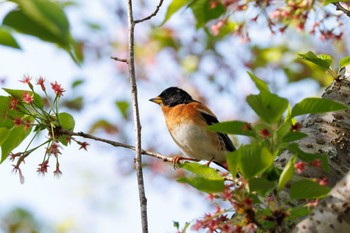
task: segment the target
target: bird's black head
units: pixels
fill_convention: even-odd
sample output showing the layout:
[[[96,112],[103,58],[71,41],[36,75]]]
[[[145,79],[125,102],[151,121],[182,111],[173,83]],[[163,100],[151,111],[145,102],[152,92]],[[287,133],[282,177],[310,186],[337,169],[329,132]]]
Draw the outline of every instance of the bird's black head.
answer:
[[[171,107],[175,106],[179,104],[185,104],[189,103],[194,102],[194,101],[190,95],[188,93],[181,89],[176,87],[170,87],[166,89],[157,97],[151,99],[149,100],[158,104],[167,106]]]

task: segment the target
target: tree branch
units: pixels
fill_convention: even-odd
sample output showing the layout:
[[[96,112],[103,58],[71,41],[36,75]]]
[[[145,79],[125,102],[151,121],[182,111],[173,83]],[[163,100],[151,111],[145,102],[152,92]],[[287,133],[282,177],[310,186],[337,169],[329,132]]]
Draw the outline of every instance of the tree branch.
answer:
[[[138,103],[137,86],[135,74],[134,48],[134,34],[135,22],[133,18],[132,0],[128,0],[127,8],[128,16],[128,23],[129,55],[128,62],[129,74],[131,89],[132,106],[133,112],[133,116],[135,132],[135,152],[136,156],[135,160],[135,164],[137,176],[137,181],[138,185],[140,206],[141,215],[142,233],[148,233],[147,207],[147,201],[145,193],[144,181],[143,176],[142,159],[141,136],[141,127],[139,113]]]
[[[337,2],[332,4],[336,6],[336,10],[341,11],[347,15],[349,18],[350,16],[350,10],[347,9],[340,4],[342,3]]]
[[[134,20],[134,22],[135,24],[143,22],[147,20],[149,20],[153,17],[156,16],[159,11],[162,4],[164,0],[160,0],[160,1],[155,10],[152,14],[142,19],[138,20]]]
[[[65,135],[80,137],[97,141],[105,143],[115,147],[120,147],[133,150],[135,151],[136,150],[135,146],[134,146],[127,144],[106,139],[89,134],[82,132],[74,132],[62,129],[57,133]],[[174,163],[174,161],[173,157],[164,156],[163,154],[156,152],[149,151],[142,149],[141,148],[141,152],[144,156],[145,155],[159,159],[165,162]],[[226,181],[231,181],[237,183],[238,179],[233,177],[225,172],[226,173],[221,173]]]
[[[74,132],[66,130],[61,129],[59,133],[66,135],[73,136],[81,137],[98,141],[111,145],[115,147],[120,147],[130,149],[135,151],[136,150],[135,146],[106,139],[95,136],[82,132]],[[173,158],[165,156],[159,153],[145,150],[143,149],[141,149],[141,153],[155,158],[160,159],[166,162],[170,162],[173,163]]]
[[[115,147],[120,147],[132,150],[136,150],[135,146],[134,146],[127,144],[106,139],[89,134],[82,132],[74,132],[62,129],[60,129],[59,134],[64,135],[79,137],[80,137],[97,141],[105,143]],[[163,154],[156,152],[149,151],[142,149],[141,148],[141,152],[144,156],[145,155],[159,159],[165,162],[168,162],[174,164],[174,158],[172,157],[164,156]],[[226,181],[231,181],[237,183],[238,179],[233,177],[225,172],[226,173],[221,173]]]
[[[126,59],[115,57],[111,57],[111,59],[121,62],[127,63],[128,65],[128,60]]]

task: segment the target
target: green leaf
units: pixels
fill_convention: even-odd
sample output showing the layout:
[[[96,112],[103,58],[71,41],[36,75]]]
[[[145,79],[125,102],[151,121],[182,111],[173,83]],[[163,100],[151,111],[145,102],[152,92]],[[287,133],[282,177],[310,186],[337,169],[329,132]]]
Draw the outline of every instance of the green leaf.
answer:
[[[79,86],[85,82],[85,80],[83,79],[76,79],[78,80],[74,80],[74,81],[71,85],[72,88],[75,88]]]
[[[17,98],[20,101],[20,103],[25,92],[27,92],[31,95],[33,95],[33,92],[31,91],[19,90],[3,88],[3,90],[13,97]],[[44,104],[42,97],[36,93],[34,93],[34,98],[33,102],[35,106],[43,110]]]
[[[17,117],[21,117],[24,115],[16,111],[12,110],[9,109],[10,97],[8,96],[0,96],[0,127],[11,128],[14,126],[14,122],[12,121]]]
[[[169,5],[167,9],[167,11],[164,19],[162,23],[160,24],[162,25],[167,21],[171,18],[170,17],[180,9],[190,2],[192,0],[173,0]]]
[[[304,206],[300,206],[293,208],[289,209],[289,211],[290,215],[286,218],[289,219],[298,219],[310,214],[310,213],[312,210],[311,208]]]
[[[10,0],[17,4],[19,8],[9,12],[3,19],[3,24],[11,27],[21,33],[33,36],[45,41],[57,44],[60,47],[67,51],[67,52],[76,63],[82,62],[82,56],[77,49],[77,44],[73,39],[70,33],[70,29],[69,22],[61,6],[57,2],[46,0]]]
[[[2,44],[2,45],[18,49],[21,49],[19,45],[15,39],[10,32],[3,27],[0,27],[0,44]]]
[[[291,121],[286,121],[282,123],[278,128],[275,134],[276,134],[278,142],[282,143],[283,138],[291,131]]]
[[[59,140],[59,141],[62,145],[66,146],[70,143],[71,137],[70,136],[62,135],[64,136],[60,136],[58,140]]]
[[[245,145],[240,147],[239,149],[235,151],[238,156],[239,161],[238,164],[239,170],[245,178],[249,180],[250,179],[257,175],[261,174],[273,164],[274,157],[271,153],[267,148],[260,145],[254,144],[248,144],[250,145]]]
[[[329,99],[322,98],[318,98],[310,97],[311,98],[306,98],[304,99],[293,107],[292,110],[291,116],[293,117],[306,114],[314,114],[321,113],[330,112],[349,109],[349,107],[345,105]]]
[[[173,50],[178,50],[180,45],[178,40],[174,37],[173,33],[167,28],[163,27],[159,27],[161,28],[153,28],[150,35],[150,39],[155,40],[153,41],[157,42],[157,46],[159,46],[159,49],[169,48],[168,47],[175,49]]]
[[[281,191],[285,186],[290,179],[291,179],[294,174],[294,167],[296,158],[294,155],[288,162],[284,168],[281,174],[278,182],[277,191]]]
[[[247,101],[250,106],[256,113],[258,115],[265,121],[269,123],[273,123],[279,121],[287,108],[289,103],[287,99],[283,98],[271,93],[261,93],[258,95],[250,95],[247,97]]]
[[[270,181],[264,178],[252,178],[249,182],[249,186],[250,192],[255,192],[262,193],[262,195],[263,195],[267,192],[271,190],[275,187],[275,182]]]
[[[248,72],[249,75],[252,80],[255,84],[257,88],[258,88],[260,92],[265,92],[270,93],[270,91],[267,85],[264,81],[260,79],[252,73],[250,72]]]
[[[328,70],[330,67],[332,63],[332,59],[331,56],[327,55],[328,54],[323,54],[317,55],[310,51],[304,54],[299,54],[300,57],[306,60],[315,64],[320,67],[320,68],[324,70]]]
[[[300,132],[295,132],[291,131],[287,133],[281,140],[282,143],[289,143],[294,141],[299,140],[305,137],[307,137],[307,134]]]
[[[67,41],[62,41],[62,38],[58,37],[51,32],[46,28],[34,21],[26,15],[21,11],[17,10],[13,10],[6,15],[3,21],[4,26],[5,25],[13,28],[19,32],[25,34],[34,36],[44,41],[55,43],[61,46],[62,47],[66,47],[68,43]]]
[[[27,24],[29,30],[33,30],[36,27],[38,27],[54,38],[53,42],[59,44],[63,47],[67,47],[69,45],[70,41],[69,23],[67,18],[64,12],[60,6],[56,3],[51,1],[45,0],[11,0],[16,3],[17,3],[23,16],[27,17],[30,20],[28,26]],[[42,33],[34,35],[42,39]],[[22,29],[25,27],[21,26],[18,28]],[[34,34],[23,32],[27,34],[33,35]],[[16,24],[17,28],[20,24]]]
[[[255,136],[255,132],[254,132],[250,123],[242,121],[229,121],[227,122],[222,122],[208,126],[208,130],[218,132],[229,134],[241,135],[253,137]]]
[[[237,149],[236,151],[230,152],[226,155],[227,163],[228,163],[228,167],[231,173],[231,175],[232,173],[234,178],[237,173],[237,171],[239,160],[239,154],[237,153]]]
[[[185,222],[185,225],[183,229],[183,233],[185,233],[189,226],[190,226],[190,222]]]
[[[195,163],[184,163],[181,167],[186,170],[194,174],[192,175],[179,178],[178,181],[182,183],[187,183],[199,190],[205,192],[209,193],[222,192],[224,189],[224,179],[220,174],[219,175],[215,169],[202,165]]]
[[[102,130],[109,134],[114,134],[118,132],[119,130],[116,125],[115,125],[111,123],[107,120],[103,119],[99,119],[101,120],[97,120],[90,128],[88,132],[89,134],[93,134],[98,130]]]
[[[282,170],[278,168],[275,167],[275,166],[271,166],[265,171],[264,172],[261,177],[264,178],[265,178],[270,181],[278,181],[280,176],[282,172]]]
[[[128,117],[129,102],[125,101],[117,101],[116,104],[118,108],[124,119],[127,119]]]
[[[61,127],[66,130],[70,130],[70,131],[74,130],[75,125],[75,121],[73,117],[69,114],[70,113],[62,112],[58,114],[58,120]]]
[[[325,0],[324,3],[324,5],[327,5],[331,3],[343,2],[347,2],[347,0]]]
[[[11,131],[10,129],[3,127],[1,127],[0,130],[0,147],[4,142],[5,140],[6,142],[7,137],[10,135]]]
[[[319,184],[318,183],[308,179],[303,179],[292,184],[290,191],[290,195],[292,199],[315,199],[324,197],[328,194],[331,189],[331,188],[327,186],[323,186]]]
[[[284,123],[290,121],[294,122],[293,121],[293,118],[291,116],[291,108],[290,104],[288,104],[287,111]]]
[[[287,149],[292,153],[296,155],[297,155],[298,158],[305,162],[311,162],[317,160],[315,159],[319,159],[321,162],[321,168],[325,171],[327,172],[329,169],[328,164],[328,160],[327,156],[321,154],[317,154],[307,153],[303,151],[300,149],[298,144],[296,143],[291,143],[293,144],[289,144]]]
[[[31,130],[29,129],[26,130],[24,126],[13,126],[8,133],[7,137],[4,141],[1,146],[1,159],[0,163],[2,163],[8,156],[11,151],[12,151],[30,134]]]
[[[202,27],[208,22],[213,19],[216,19],[226,12],[226,11],[225,7],[219,2],[215,2],[218,4],[214,7],[211,6],[211,2],[207,0],[195,0],[189,5],[195,17],[196,21],[196,29],[198,29]]]
[[[173,221],[173,225],[178,231],[180,226],[179,223],[180,222],[174,221]]]
[[[84,53],[85,43],[82,41],[74,41],[71,37],[70,39],[70,43],[71,43],[69,47],[65,48],[65,49],[69,54],[74,61],[78,64],[81,64],[84,60]]]
[[[82,96],[78,96],[78,97],[71,99],[66,99],[63,101],[63,105],[68,108],[71,109],[76,110],[78,111],[82,109],[84,104],[84,100]]]
[[[339,63],[339,68],[345,67],[346,66],[350,64],[350,56],[349,56],[342,58]]]

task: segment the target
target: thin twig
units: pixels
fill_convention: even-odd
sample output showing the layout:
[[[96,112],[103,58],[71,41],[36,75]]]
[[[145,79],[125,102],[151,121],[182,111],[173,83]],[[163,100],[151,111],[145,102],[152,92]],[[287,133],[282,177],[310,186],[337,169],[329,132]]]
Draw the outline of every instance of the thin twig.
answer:
[[[143,22],[147,20],[150,20],[152,17],[156,16],[160,9],[161,5],[162,5],[164,0],[160,0],[160,1],[156,8],[154,12],[148,16],[142,19],[138,20],[134,20],[134,22],[135,24]]]
[[[349,17],[350,17],[350,10],[349,10],[344,7],[338,2],[332,4],[336,6],[336,10],[342,11],[344,13]]]
[[[135,74],[134,48],[134,34],[135,22],[133,18],[132,0],[128,0],[127,8],[128,16],[128,33],[129,55],[128,62],[129,74],[131,89],[131,93],[133,114],[135,134],[135,152],[136,156],[135,160],[135,164],[137,176],[137,181],[138,185],[140,206],[142,231],[144,233],[148,233],[147,203],[145,192],[144,182],[143,175],[142,158],[141,137],[141,125],[140,121],[138,103],[137,86]]]
[[[106,139],[95,136],[82,132],[74,132],[61,129],[59,133],[71,136],[76,136],[102,142],[113,146],[116,147],[120,147],[130,149],[136,151],[135,146]],[[146,155],[160,159],[166,162],[173,162],[173,158],[165,156],[159,153],[145,150],[143,149],[141,149],[141,153],[145,155]]]
[[[111,57],[111,59],[121,62],[127,63],[128,65],[128,60],[126,59],[115,57]]]

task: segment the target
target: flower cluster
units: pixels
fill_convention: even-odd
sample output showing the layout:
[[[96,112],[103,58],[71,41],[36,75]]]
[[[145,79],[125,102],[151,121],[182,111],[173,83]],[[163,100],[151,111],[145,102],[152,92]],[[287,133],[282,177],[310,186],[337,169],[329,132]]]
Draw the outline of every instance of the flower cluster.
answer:
[[[45,83],[45,79],[41,76],[37,79],[34,85],[32,83],[32,76],[25,75],[20,82],[28,86],[30,90],[11,90],[3,89],[11,95],[8,98],[8,107],[4,116],[8,122],[12,122],[13,127],[18,128],[19,131],[23,130],[23,135],[18,140],[23,140],[33,130],[35,134],[24,152],[10,153],[8,157],[12,161],[16,161],[14,165],[14,172],[19,174],[21,183],[24,183],[24,177],[20,167],[26,157],[27,157],[35,150],[46,145],[45,153],[42,162],[38,165],[37,172],[43,175],[47,173],[49,169],[51,160],[55,160],[56,165],[53,173],[57,178],[62,174],[59,161],[61,153],[62,146],[67,146],[72,140],[80,145],[80,149],[87,150],[88,143],[79,141],[72,137],[69,133],[74,127],[74,120],[70,114],[59,112],[59,100],[65,91],[57,81],[50,83],[51,89],[55,96],[52,100],[47,92],[47,88]],[[38,146],[30,147],[38,133],[43,130],[48,130],[48,137],[46,141]],[[38,85],[46,97],[41,97],[35,89]]]
[[[51,88],[58,97],[63,96],[63,92],[65,92],[65,91],[60,84],[57,83],[57,81],[50,83],[51,84]],[[24,75],[23,79],[19,81],[21,82],[28,85],[31,90],[34,91],[34,87],[32,83],[31,84],[32,77],[31,77],[28,75]],[[45,80],[46,79],[41,76],[37,79],[36,85],[40,86],[43,92],[46,94]]]
[[[216,211],[212,214],[208,213],[204,215],[205,216],[200,219],[199,218],[193,226],[192,225],[192,230],[197,231],[201,229],[207,229],[207,232],[213,233],[219,231],[217,230],[221,230],[222,233],[239,232],[243,232],[243,228],[242,227],[237,225],[237,226],[233,224],[227,216],[226,211],[222,209],[218,206],[216,206]]]
[[[294,166],[297,170],[298,174],[301,174],[306,168],[308,166],[310,167],[321,168],[322,164],[322,161],[319,159],[315,159],[315,160],[308,162],[299,161],[299,162],[294,165]]]
[[[304,31],[308,30],[311,35],[315,35],[318,34],[321,40],[330,40],[332,39],[339,40],[342,38],[343,34],[339,28],[343,26],[343,24],[340,20],[340,15],[333,14],[324,9],[318,9],[318,14],[311,17],[309,17],[313,14],[312,10],[316,7],[309,1],[288,1],[286,6],[275,9],[270,15],[270,20],[278,22],[284,24],[279,30],[282,34],[289,25],[294,25],[298,31]],[[306,29],[308,21],[312,25]],[[312,22],[310,21],[315,20]]]
[[[254,207],[254,202],[252,198],[248,196],[248,194],[245,189],[248,185],[242,177],[238,184],[226,184],[223,192],[219,193],[212,193],[208,194],[208,200],[213,201],[216,199],[222,201],[227,201],[231,204],[233,208],[224,209],[217,204],[214,205],[215,209],[212,213],[207,213],[202,217],[196,220],[194,224],[190,228],[195,231],[204,230],[212,233],[220,231],[224,233],[235,232],[256,232],[257,228],[257,219],[255,218],[256,210]]]
[[[233,34],[241,37],[241,41],[244,42],[250,41],[249,30],[250,26],[250,22],[256,23],[260,17],[265,22],[273,35],[277,32],[284,33],[288,27],[293,26],[299,31],[307,31],[312,35],[318,35],[321,40],[340,40],[343,36],[342,30],[338,29],[344,26],[340,20],[341,14],[337,14],[332,11],[327,10],[321,3],[309,1],[282,1],[278,3],[272,0],[258,1],[246,1],[246,2],[230,0],[222,0],[220,1],[210,1],[210,9],[214,9],[219,7],[224,7],[228,13],[224,14],[213,22],[210,27],[211,31],[214,36],[219,36],[224,27],[229,24],[231,15],[238,14],[243,11],[248,11],[248,9],[252,9],[257,10],[258,13],[251,18],[250,21],[244,21],[231,28]],[[317,9],[317,14],[314,13],[314,9]]]

